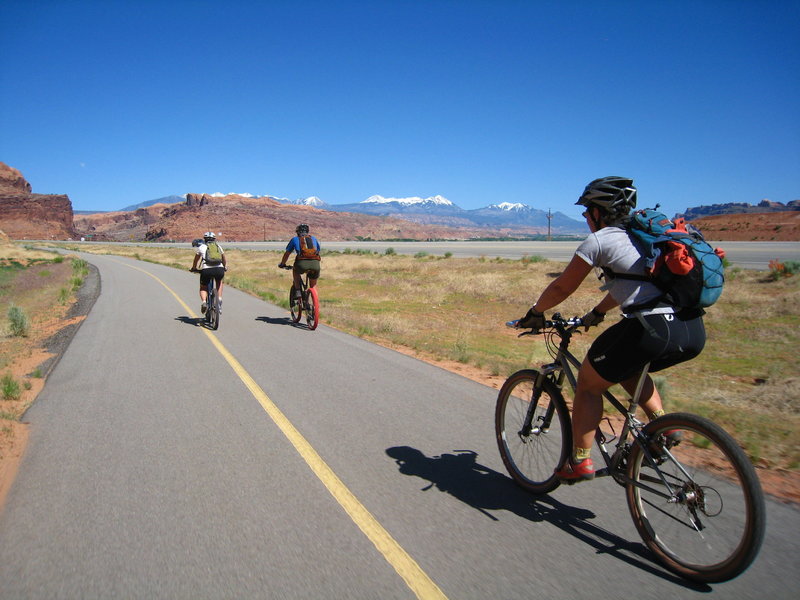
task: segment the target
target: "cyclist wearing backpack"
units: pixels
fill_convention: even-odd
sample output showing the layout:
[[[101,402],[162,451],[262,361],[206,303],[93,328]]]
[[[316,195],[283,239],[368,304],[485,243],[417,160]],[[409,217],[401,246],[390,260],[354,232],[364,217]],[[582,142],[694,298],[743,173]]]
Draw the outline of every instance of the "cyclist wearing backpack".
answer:
[[[228,265],[222,247],[217,243],[215,234],[211,231],[204,233],[203,240],[196,240],[191,244],[196,247],[196,251],[191,271],[196,272],[199,264],[200,280],[199,292],[201,300],[201,313],[205,314],[207,308],[208,284],[212,277],[216,280],[219,308],[221,313],[222,302],[223,278]]]
[[[284,268],[288,259],[293,252],[297,253],[293,268],[294,289],[296,297],[301,297],[301,275],[308,272],[309,287],[315,287],[321,271],[321,258],[320,254],[321,248],[317,239],[309,233],[309,225],[301,224],[296,227],[296,236],[291,239],[281,260],[278,268]]]
[[[579,371],[572,416],[573,450],[569,460],[556,471],[557,478],[570,483],[594,478],[594,470],[590,455],[594,433],[600,422],[603,410],[602,393],[618,382],[633,396],[643,367],[649,362],[651,373],[696,357],[703,349],[705,337],[701,308],[678,308],[666,300],[665,293],[645,276],[645,259],[626,228],[632,210],[636,205],[636,190],[631,179],[619,177],[606,177],[589,182],[576,204],[586,206],[584,214],[591,233],[579,247],[563,273],[548,285],[517,327],[543,329],[545,319],[544,312],[558,305],[571,295],[594,268],[600,267],[608,274],[619,274],[603,287],[609,292],[583,319],[586,329],[603,321],[605,314],[614,307],[622,306],[623,318],[600,335],[591,346]],[[641,405],[650,419],[665,414],[659,394],[648,374],[641,395]]]

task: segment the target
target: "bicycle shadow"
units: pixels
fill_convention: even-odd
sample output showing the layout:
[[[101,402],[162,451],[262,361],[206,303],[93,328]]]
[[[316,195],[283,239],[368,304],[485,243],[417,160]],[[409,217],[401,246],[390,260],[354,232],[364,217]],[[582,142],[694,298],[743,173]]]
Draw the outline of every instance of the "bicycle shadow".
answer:
[[[286,325],[298,328],[308,329],[307,324],[300,322],[296,323],[292,321],[290,317],[283,317],[279,318],[260,316],[255,318],[255,320],[269,324],[276,325]]]
[[[517,486],[511,478],[477,462],[477,453],[470,450],[455,450],[450,454],[429,457],[419,450],[408,446],[397,446],[386,449],[386,454],[395,460],[401,474],[422,478],[431,483],[420,490],[425,491],[435,488],[454,497],[477,510],[494,521],[500,521],[490,511],[508,511],[535,523],[546,522],[595,548],[598,553],[609,554],[630,565],[678,585],[697,591],[712,591],[710,586],[687,581],[664,570],[642,543],[630,542],[603,528],[590,522],[596,516],[592,511],[564,504],[549,495],[533,496]]]
[[[206,325],[204,317],[194,318],[188,316],[182,315],[184,316],[179,316],[175,318],[175,320],[187,324],[195,326],[202,326]]]

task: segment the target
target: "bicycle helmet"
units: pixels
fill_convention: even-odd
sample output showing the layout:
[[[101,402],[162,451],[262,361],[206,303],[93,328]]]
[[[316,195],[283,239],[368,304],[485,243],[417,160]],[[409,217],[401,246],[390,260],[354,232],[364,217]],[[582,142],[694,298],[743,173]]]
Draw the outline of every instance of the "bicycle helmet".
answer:
[[[606,220],[612,220],[627,216],[636,205],[637,190],[633,185],[633,179],[615,176],[608,176],[593,181],[588,184],[576,204],[588,207],[597,206],[605,213]]]
[[[296,233],[299,235],[304,234],[308,234],[309,232],[309,225],[307,224],[299,224],[296,229]]]
[[[195,247],[199,247],[202,243],[203,245],[204,240],[200,238],[199,238],[192,240],[192,246]]]
[[[215,240],[216,238],[216,234],[215,236],[214,232],[208,231],[209,232],[205,232],[203,236],[205,240]]]

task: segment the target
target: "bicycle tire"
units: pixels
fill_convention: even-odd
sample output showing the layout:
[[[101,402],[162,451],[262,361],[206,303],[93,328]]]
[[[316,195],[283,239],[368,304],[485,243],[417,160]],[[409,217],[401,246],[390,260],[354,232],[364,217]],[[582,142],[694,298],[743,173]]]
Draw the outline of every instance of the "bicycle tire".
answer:
[[[211,328],[214,330],[218,330],[220,322],[219,301],[217,294],[215,293],[212,301],[209,306],[208,310],[211,311],[210,320],[211,318]]]
[[[719,426],[705,418],[687,413],[673,413],[661,417],[648,424],[644,431],[653,442],[658,468],[673,487],[681,490],[679,502],[671,502],[635,484],[643,483],[661,491],[666,490],[640,444],[633,445],[628,460],[628,475],[630,480],[626,485],[626,495],[635,526],[647,546],[669,570],[690,580],[706,583],[723,582],[734,578],[748,568],[760,550],[766,526],[766,511],[762,489],[752,464],[734,439]],[[663,453],[664,433],[681,430],[683,439],[668,450],[691,478],[687,476]]]
[[[306,320],[309,330],[314,330],[317,328],[319,321],[319,300],[316,288],[308,288],[308,307],[306,311]]]
[[[553,473],[567,458],[572,446],[571,422],[568,407],[559,389],[549,380],[544,380],[532,420],[532,424],[541,424],[548,409],[553,413],[549,428],[536,431],[524,436],[522,430],[528,409],[534,397],[535,385],[538,374],[537,370],[521,370],[510,376],[503,385],[498,395],[495,414],[495,430],[499,451],[510,476],[523,489],[536,494],[549,493],[561,484]]]
[[[213,278],[207,283],[206,309],[203,317],[204,321],[207,325],[212,326],[212,315],[213,305],[215,297],[215,282]]]
[[[293,284],[289,292],[289,304],[292,321],[295,323],[299,322],[302,316],[302,302],[296,302],[294,294],[295,294],[295,288]]]

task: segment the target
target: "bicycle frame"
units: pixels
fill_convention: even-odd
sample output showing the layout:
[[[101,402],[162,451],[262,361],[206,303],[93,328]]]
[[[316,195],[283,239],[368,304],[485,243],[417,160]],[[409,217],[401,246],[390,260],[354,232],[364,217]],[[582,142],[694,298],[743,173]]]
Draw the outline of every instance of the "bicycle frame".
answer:
[[[635,416],[649,368],[649,362],[644,368],[638,380],[636,390],[627,407],[607,389],[602,395],[624,418],[624,424],[613,453],[606,446],[616,438],[607,439],[599,426],[595,433],[595,442],[607,466],[595,472],[595,477],[612,476],[619,485],[631,484],[649,491],[667,499],[677,498],[676,492],[664,476],[646,444],[646,437],[642,432],[645,424]],[[568,349],[572,334],[579,325],[573,325],[569,328],[557,323],[561,315],[554,315],[555,325],[560,337],[560,341],[554,362],[541,366],[536,383],[536,389],[541,390],[542,378],[548,378],[562,391],[565,378],[574,394],[578,383],[572,368],[580,369],[581,361]],[[629,453],[631,444],[628,440],[631,434],[635,443],[640,445],[648,461],[658,475],[661,482],[669,492],[668,494],[639,482],[632,482],[625,472],[624,460]],[[531,421],[539,399],[533,398],[526,417],[524,431],[528,432],[534,429]],[[674,458],[666,448],[664,453],[686,477],[691,478],[682,466]],[[555,408],[551,406],[542,423],[542,429],[548,428]]]

